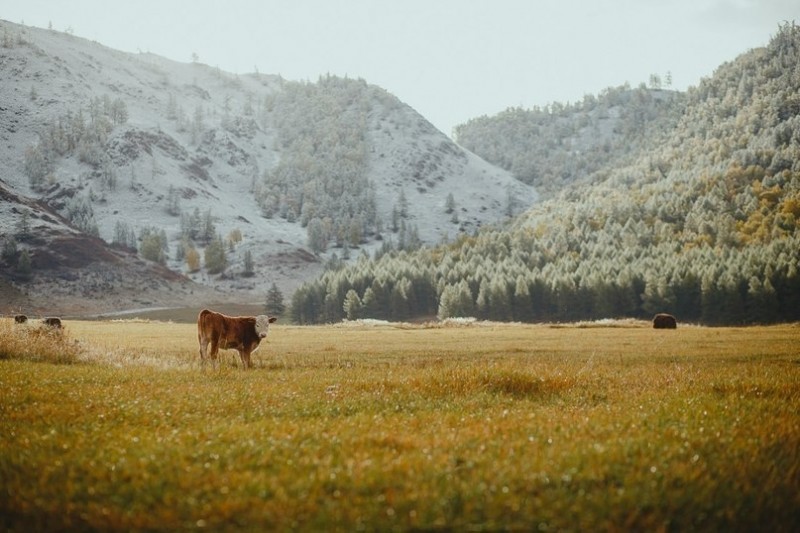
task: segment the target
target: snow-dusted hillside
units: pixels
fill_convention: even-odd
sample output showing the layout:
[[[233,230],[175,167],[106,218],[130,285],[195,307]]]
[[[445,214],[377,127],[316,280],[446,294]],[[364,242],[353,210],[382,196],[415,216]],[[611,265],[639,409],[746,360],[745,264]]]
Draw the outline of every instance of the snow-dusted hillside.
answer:
[[[422,240],[431,244],[452,238],[461,232],[472,232],[483,224],[504,221],[510,208],[515,215],[535,202],[537,196],[532,188],[515,179],[510,173],[490,164],[454,143],[411,109],[404,108],[401,115],[402,125],[397,129],[396,116],[391,119],[379,111],[373,114],[368,133],[373,148],[369,163],[378,193],[380,211],[390,213],[402,189],[408,201],[411,213],[410,220],[418,226]],[[452,195],[457,219],[447,212],[448,195]]]
[[[126,54],[71,35],[0,21],[0,161],[6,186],[29,199],[41,199],[64,215],[79,209],[104,241],[114,241],[121,226],[139,236],[143,229],[163,230],[168,242],[167,267],[199,283],[217,288],[219,294],[261,303],[272,281],[288,296],[298,284],[318,274],[333,248],[322,254],[312,254],[304,226],[280,217],[265,218],[256,196],[264,175],[281,161],[282,149],[276,124],[283,110],[268,108],[269,96],[283,90],[284,79],[262,74],[234,75],[206,65],[177,63],[151,54]],[[534,190],[456,145],[407,105],[385,106],[380,98],[358,104],[370,109],[363,135],[368,145],[368,177],[374,185],[378,211],[387,221],[401,191],[408,200],[408,223],[418,228],[420,238],[427,244],[507,218],[509,199],[514,199],[518,211],[536,201]],[[210,214],[216,235],[242,234],[226,251],[226,275],[209,275],[204,267],[192,273],[178,251],[184,249],[182,231],[190,214]],[[50,165],[40,182],[32,184],[29,155],[44,143],[60,147],[47,153]],[[7,235],[13,232],[24,209],[2,211],[0,229]],[[99,144],[84,140],[101,118],[111,124]],[[241,277],[246,253],[253,257],[254,276]],[[449,194],[455,202],[457,219],[445,209]],[[360,245],[368,251],[379,244],[368,239]],[[194,243],[202,258],[204,242]]]
[[[220,301],[214,290],[197,284],[157,263],[143,260],[130,251],[112,248],[100,239],[81,232],[70,226],[65,219],[42,203],[16,194],[0,179],[0,239],[3,245],[0,266],[0,314],[19,313],[38,315],[53,314],[90,314],[111,309],[162,306],[191,306],[200,301]],[[9,235],[14,235],[14,241],[6,240]]]

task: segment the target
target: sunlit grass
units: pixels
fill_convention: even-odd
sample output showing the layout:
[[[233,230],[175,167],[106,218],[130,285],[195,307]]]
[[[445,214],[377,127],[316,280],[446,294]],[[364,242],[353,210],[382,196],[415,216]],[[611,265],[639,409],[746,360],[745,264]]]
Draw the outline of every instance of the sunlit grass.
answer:
[[[437,327],[356,324],[327,327],[275,326],[255,356],[256,370],[241,370],[235,351],[226,351],[219,367],[200,367],[195,326],[165,322],[66,322],[66,332],[86,349],[80,365],[42,365],[23,360],[0,361],[0,423],[0,477],[3,481],[0,515],[11,529],[229,529],[374,530],[443,529],[796,530],[800,520],[800,328],[793,326],[743,329],[684,327],[674,331],[655,331],[636,323],[626,327],[563,327],[480,324]]]

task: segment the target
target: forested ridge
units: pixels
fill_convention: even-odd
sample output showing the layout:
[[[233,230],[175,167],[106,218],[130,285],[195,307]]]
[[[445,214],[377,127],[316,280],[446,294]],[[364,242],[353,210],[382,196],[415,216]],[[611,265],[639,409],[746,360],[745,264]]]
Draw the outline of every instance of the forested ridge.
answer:
[[[673,130],[682,113],[686,100],[686,94],[662,88],[660,81],[654,87],[641,86],[633,90],[628,84],[606,89],[599,95],[586,95],[582,101],[570,104],[553,103],[543,108],[510,108],[494,116],[485,116],[473,119],[455,128],[456,139],[461,145],[490,162],[513,173],[517,179],[534,186],[543,197],[551,197],[566,187],[587,182],[597,171],[627,164],[633,158],[656,142],[659,135]]]
[[[286,82],[282,91],[269,95],[266,104],[267,113],[274,115],[283,156],[276,167],[263,173],[262,185],[257,192],[257,199],[266,217],[278,215],[290,221],[298,221],[308,230],[310,247],[316,251],[324,251],[329,241],[334,240],[340,247],[347,243],[356,248],[367,234],[377,232],[376,190],[368,177],[366,130],[371,101],[376,98],[393,107],[401,105],[394,97],[365,82],[328,76],[320,78],[317,84]]]
[[[468,316],[498,320],[558,321],[615,317],[648,317],[657,311],[673,312],[680,320],[716,324],[761,323],[800,319],[800,234],[800,26],[786,22],[765,48],[755,49],[718,68],[712,76],[684,94],[670,98],[666,112],[643,122],[642,139],[620,157],[607,157],[610,164],[584,170],[577,181],[589,184],[564,189],[555,197],[533,207],[509,229],[489,229],[437,248],[385,254],[373,259],[363,257],[352,266],[330,269],[320,278],[301,287],[292,297],[292,318],[301,324],[362,317],[402,319],[423,315]],[[519,152],[535,153],[539,147],[516,143]],[[514,146],[508,139],[498,138],[496,146]]]

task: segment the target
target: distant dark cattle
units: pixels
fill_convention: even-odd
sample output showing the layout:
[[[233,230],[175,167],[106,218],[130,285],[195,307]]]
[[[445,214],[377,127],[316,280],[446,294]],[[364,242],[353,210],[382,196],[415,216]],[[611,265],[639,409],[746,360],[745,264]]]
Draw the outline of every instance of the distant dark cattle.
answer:
[[[19,314],[14,316],[15,323],[19,324],[26,323],[28,319],[28,317],[27,316],[23,314]]]
[[[51,327],[55,329],[61,329],[62,327],[62,323],[60,318],[56,317],[47,317],[43,319],[43,323],[47,326]]]
[[[677,323],[676,318],[672,315],[664,313],[659,313],[654,316],[653,321],[653,327],[656,329],[677,329]]]
[[[252,367],[250,354],[257,349],[262,339],[268,335],[269,325],[278,319],[265,315],[232,317],[205,309],[199,313],[197,322],[201,361],[205,362],[207,356],[216,361],[219,349],[236,349],[245,368]]]

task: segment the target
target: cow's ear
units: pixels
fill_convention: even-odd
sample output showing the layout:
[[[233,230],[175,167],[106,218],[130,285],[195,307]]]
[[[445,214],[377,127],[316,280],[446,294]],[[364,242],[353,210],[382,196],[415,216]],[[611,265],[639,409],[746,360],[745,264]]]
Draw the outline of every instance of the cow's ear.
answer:
[[[270,323],[274,323],[277,319],[277,317],[269,317],[268,322]]]

